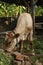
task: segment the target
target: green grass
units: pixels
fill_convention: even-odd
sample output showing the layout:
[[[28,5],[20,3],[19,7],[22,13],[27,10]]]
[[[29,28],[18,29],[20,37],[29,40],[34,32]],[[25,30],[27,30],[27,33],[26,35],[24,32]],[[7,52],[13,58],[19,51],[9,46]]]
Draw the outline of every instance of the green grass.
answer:
[[[7,54],[4,53],[4,51],[0,50],[0,65],[11,65],[11,61],[12,57],[7,55]]]
[[[33,41],[33,43],[36,55],[37,54],[43,54],[43,40],[37,39]],[[11,65],[11,56],[6,55],[1,49],[0,51],[0,65]],[[37,58],[40,62],[42,62],[43,64],[43,56],[40,57],[36,56],[30,56],[31,60],[33,65],[36,65],[34,63]],[[27,44],[24,40],[24,50],[23,51],[27,53],[30,52],[30,45],[28,43],[28,48],[26,50],[26,44]],[[4,39],[0,39],[0,46],[3,41],[4,43]]]

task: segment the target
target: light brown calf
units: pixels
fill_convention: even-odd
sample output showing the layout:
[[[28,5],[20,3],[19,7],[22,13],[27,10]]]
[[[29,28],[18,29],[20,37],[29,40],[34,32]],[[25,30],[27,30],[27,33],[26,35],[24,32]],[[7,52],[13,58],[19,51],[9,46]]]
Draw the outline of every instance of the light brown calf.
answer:
[[[8,33],[7,38],[6,36],[6,40],[7,40],[12,43],[10,43],[10,45],[5,49],[8,51],[12,51],[12,50],[19,41],[22,41],[27,39],[28,38],[29,39],[32,51],[34,50],[33,47],[32,40],[33,42],[33,23],[31,15],[27,13],[24,13],[20,14],[20,15],[18,19],[16,28],[14,29],[12,33]],[[22,43],[21,42],[21,47],[20,45],[21,48],[21,52],[23,47]],[[14,33],[13,34],[13,32],[14,32]],[[26,42],[26,44],[27,44],[27,43]]]

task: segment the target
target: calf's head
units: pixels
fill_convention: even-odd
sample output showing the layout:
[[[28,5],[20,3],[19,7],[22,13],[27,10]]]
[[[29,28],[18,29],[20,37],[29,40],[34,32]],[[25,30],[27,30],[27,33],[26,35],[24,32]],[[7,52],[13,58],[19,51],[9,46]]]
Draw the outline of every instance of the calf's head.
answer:
[[[6,51],[11,51],[13,48],[14,50],[14,48],[17,43],[17,39],[19,35],[20,34],[15,34],[11,32],[11,33],[6,34],[4,45],[5,45],[4,48],[8,50]]]

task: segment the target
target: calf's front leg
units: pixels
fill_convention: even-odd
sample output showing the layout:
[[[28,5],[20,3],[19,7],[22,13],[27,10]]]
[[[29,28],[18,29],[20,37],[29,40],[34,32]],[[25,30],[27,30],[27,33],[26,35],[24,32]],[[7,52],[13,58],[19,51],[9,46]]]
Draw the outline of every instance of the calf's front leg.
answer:
[[[23,50],[23,42],[24,41],[20,40],[19,46],[19,50],[22,54]]]

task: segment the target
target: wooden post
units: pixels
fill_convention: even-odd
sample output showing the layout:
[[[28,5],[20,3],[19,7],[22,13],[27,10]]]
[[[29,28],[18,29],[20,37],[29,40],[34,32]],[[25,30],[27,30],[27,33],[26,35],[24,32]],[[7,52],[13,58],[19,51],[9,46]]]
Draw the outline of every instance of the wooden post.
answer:
[[[31,0],[31,13],[33,21],[33,37],[35,37],[35,9],[34,11],[35,1],[33,0]]]

